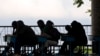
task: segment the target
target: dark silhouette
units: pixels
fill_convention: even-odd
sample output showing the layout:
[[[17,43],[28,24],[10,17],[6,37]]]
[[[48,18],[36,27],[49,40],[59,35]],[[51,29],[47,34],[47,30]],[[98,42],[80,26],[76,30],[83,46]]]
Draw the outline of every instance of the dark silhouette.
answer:
[[[71,53],[73,53],[74,53],[74,49],[78,46],[83,46],[87,44],[87,39],[84,28],[82,27],[84,26],[80,25],[82,24],[76,21],[73,21],[71,24],[71,26],[66,26],[65,29],[69,32],[65,35],[71,36],[69,37],[73,37],[74,41],[73,42],[72,41],[70,45],[70,42],[66,41],[64,41],[63,46],[62,44],[61,49],[59,53],[65,55],[65,54],[69,55],[73,55]],[[65,49],[67,49],[66,45],[69,45],[70,46],[69,50],[70,49],[69,51],[67,50]],[[78,54],[79,55],[81,53],[78,53]],[[80,52],[81,50],[78,51]],[[70,54],[70,52],[71,50],[71,52]],[[66,38],[67,38],[67,37],[66,36]]]
[[[41,31],[40,36],[36,36],[39,38],[37,39],[39,39],[43,36],[41,36],[43,34],[43,30],[45,26],[45,24],[43,20],[38,20],[37,23],[40,30]],[[42,47],[43,43],[42,43],[39,41],[38,40],[39,44],[39,47]],[[41,38],[41,40],[42,40],[42,39]]]
[[[10,43],[8,43],[6,48],[5,49],[2,54],[2,56],[5,56],[6,55],[6,51],[7,53],[11,47],[14,47],[14,44],[16,39],[16,35],[17,25],[17,21],[13,21],[12,23],[13,31],[12,35],[9,37],[13,37],[10,39]],[[7,36],[8,35],[4,36],[7,37]]]
[[[20,20],[16,23],[18,23],[18,28],[17,33],[16,37],[17,36],[14,48],[15,55],[19,55],[20,54],[20,50],[21,46],[28,45],[29,45],[33,46],[37,44],[37,39],[34,31],[28,26],[23,23],[24,22]]]
[[[45,24],[43,20],[38,20],[37,22],[39,29],[40,27],[41,35],[43,32],[43,30],[45,26]]]
[[[76,21],[74,21],[71,23],[72,29],[72,35],[75,39],[75,41],[76,42],[72,43],[71,47],[72,49],[70,50],[74,51],[75,47],[78,46],[83,46],[87,44],[87,39],[84,28],[82,27],[84,26],[80,25],[82,24]],[[80,50],[79,49],[79,51],[80,51]]]
[[[72,31],[72,33],[76,40],[76,44],[81,45],[86,45],[87,43],[87,37],[85,33],[85,31],[82,25],[80,25],[82,24],[76,21],[73,21],[71,24],[73,33]]]
[[[62,45],[60,51],[59,49],[59,54],[64,55],[69,53],[69,50],[67,49],[67,45],[70,45],[70,42],[68,40],[67,42],[65,38],[69,37],[67,36],[71,37],[72,35],[72,29],[70,25],[66,25],[65,28],[65,30],[68,32],[64,34],[61,34],[62,38],[62,39],[64,42]],[[63,38],[64,38],[64,39],[63,40]]]
[[[44,47],[42,47],[40,48],[44,50],[44,53],[47,53],[47,48],[51,45],[57,45],[58,41],[59,37],[60,39],[60,34],[57,29],[53,27],[53,22],[48,20],[44,29],[43,30],[43,35],[41,36],[45,36],[47,39],[48,40],[44,43]]]
[[[17,25],[17,21],[13,21],[12,23],[13,31],[13,35],[16,35]]]
[[[48,39],[48,40],[52,40],[58,42],[59,37],[60,39],[60,34],[58,30],[52,26],[54,25],[53,22],[48,20],[46,24],[46,27],[44,29],[44,34],[45,32],[48,36],[47,35]]]

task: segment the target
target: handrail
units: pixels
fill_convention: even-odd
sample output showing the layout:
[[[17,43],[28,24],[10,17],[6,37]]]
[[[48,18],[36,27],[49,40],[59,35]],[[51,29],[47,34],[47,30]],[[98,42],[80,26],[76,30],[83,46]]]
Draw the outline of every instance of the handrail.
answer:
[[[7,32],[11,28],[12,29],[11,27],[13,27],[8,25],[6,26],[6,25],[5,26],[0,26],[1,29],[2,30],[2,28],[4,28],[4,32],[2,34],[4,34],[4,33],[9,33],[9,32]],[[66,25],[54,25],[54,27],[57,27],[59,31],[60,30],[60,31],[64,31],[64,28]],[[89,28],[92,27],[92,25],[83,25],[83,27],[85,27],[86,30],[86,33],[92,33],[89,31],[90,29]],[[37,29],[38,27],[37,25],[28,25],[33,28],[33,30],[36,30],[36,32],[39,31]],[[8,45],[0,45],[1,51]],[[85,45],[88,46],[88,48],[93,46],[92,45]],[[61,45],[58,46],[56,47],[60,47]],[[63,28],[63,30],[62,29]],[[60,44],[62,44],[60,43]],[[7,31],[6,30],[7,30]],[[10,30],[11,31],[11,30]],[[3,48],[3,49],[2,48]]]
[[[63,27],[67,25],[65,25],[53,25],[56,27]],[[36,25],[28,25],[31,27],[39,27]],[[8,25],[6,26],[0,26],[1,27],[13,27]],[[93,26],[91,25],[82,25],[85,26]]]
[[[1,34],[0,32],[0,37],[4,36],[6,34],[11,34],[12,32],[12,26],[7,26],[9,25],[5,26],[7,25],[3,26],[0,26],[1,29],[0,30]],[[63,33],[67,33],[66,32],[64,27],[67,25],[54,25],[54,27],[56,27],[59,31],[59,32]],[[91,35],[91,33],[90,29],[92,25],[83,25],[84,29],[85,28],[87,35]],[[32,26],[32,28],[35,32],[36,34],[40,34],[40,31],[37,25],[29,25],[31,28]],[[3,34],[3,35],[2,36],[2,34]],[[0,40],[0,42],[1,42],[1,41]]]

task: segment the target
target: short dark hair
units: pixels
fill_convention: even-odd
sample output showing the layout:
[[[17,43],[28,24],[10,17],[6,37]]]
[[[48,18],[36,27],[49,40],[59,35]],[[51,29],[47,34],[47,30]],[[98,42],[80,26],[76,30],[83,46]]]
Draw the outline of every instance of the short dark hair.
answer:
[[[54,23],[52,21],[48,20],[46,24],[49,25],[53,25]]]
[[[17,27],[17,21],[13,21],[12,23],[12,27],[15,28]]]

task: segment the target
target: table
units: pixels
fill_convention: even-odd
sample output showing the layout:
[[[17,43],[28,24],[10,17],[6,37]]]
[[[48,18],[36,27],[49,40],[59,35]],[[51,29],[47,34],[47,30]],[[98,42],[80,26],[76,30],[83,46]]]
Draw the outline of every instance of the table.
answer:
[[[6,34],[3,38],[5,42],[10,43],[11,42],[15,42],[16,38],[15,36],[10,34]]]

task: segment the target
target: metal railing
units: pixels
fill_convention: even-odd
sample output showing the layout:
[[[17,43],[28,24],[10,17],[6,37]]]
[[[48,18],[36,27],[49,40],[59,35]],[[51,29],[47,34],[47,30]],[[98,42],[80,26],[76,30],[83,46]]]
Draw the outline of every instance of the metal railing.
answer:
[[[7,42],[4,42],[3,37],[4,36],[7,34],[12,34],[12,27],[10,26],[0,26],[0,53],[3,51],[5,46],[7,46]],[[91,52],[92,48],[92,41],[88,39],[90,39],[89,34],[90,36],[92,32],[91,31],[92,26],[90,25],[83,25],[84,28],[87,36],[88,41],[88,45],[83,47],[85,47],[84,51],[86,48],[86,50],[90,50],[86,52],[92,54],[92,50]],[[65,25],[55,25],[54,27],[58,29],[58,31],[62,33],[66,33],[67,31],[65,29]],[[34,27],[33,25],[29,27],[33,27],[32,28],[35,32],[35,33],[39,35],[40,33],[40,28],[39,30],[38,26],[35,25]],[[62,45],[63,41],[59,40],[59,41],[58,45],[60,45],[56,47],[55,50],[56,51],[58,52],[59,47]],[[13,50],[13,49],[12,48],[12,50]],[[28,49],[28,51],[29,51],[29,50]]]

